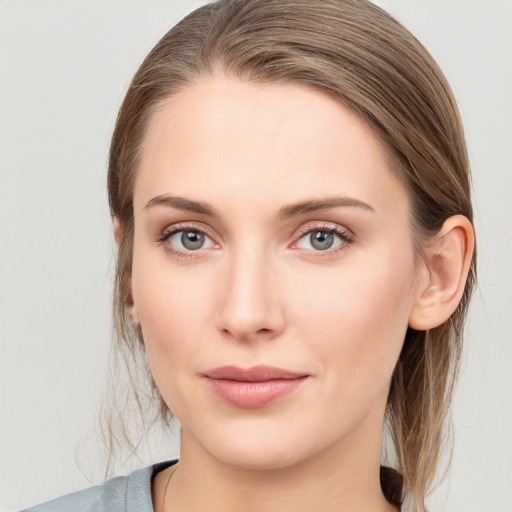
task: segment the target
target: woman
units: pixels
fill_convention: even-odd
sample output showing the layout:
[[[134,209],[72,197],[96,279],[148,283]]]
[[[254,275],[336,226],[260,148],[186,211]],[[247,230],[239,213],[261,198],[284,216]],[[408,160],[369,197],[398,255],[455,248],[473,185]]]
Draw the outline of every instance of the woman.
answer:
[[[148,360],[161,419],[168,421],[171,411],[182,424],[180,462],[157,465],[32,510],[153,510],[398,510],[400,506],[421,511],[439,459],[444,422],[459,361],[464,320],[475,277],[474,241],[467,155],[458,112],[446,81],[434,61],[413,36],[382,10],[367,1],[245,0],[214,3],[196,10],[161,39],[136,73],[120,111],[112,141],[109,165],[109,198],[119,252],[114,307],[119,346]],[[399,473],[381,466],[382,433],[386,423],[392,434]]]

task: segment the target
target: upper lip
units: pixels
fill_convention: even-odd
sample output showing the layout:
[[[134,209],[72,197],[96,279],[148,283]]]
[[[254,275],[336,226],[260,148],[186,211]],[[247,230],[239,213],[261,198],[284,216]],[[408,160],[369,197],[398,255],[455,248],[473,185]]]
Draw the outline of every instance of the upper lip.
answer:
[[[251,382],[256,382],[277,379],[285,379],[289,380],[308,376],[304,373],[300,373],[277,367],[262,365],[253,366],[245,369],[232,365],[215,368],[207,371],[204,374],[207,378],[218,379]]]

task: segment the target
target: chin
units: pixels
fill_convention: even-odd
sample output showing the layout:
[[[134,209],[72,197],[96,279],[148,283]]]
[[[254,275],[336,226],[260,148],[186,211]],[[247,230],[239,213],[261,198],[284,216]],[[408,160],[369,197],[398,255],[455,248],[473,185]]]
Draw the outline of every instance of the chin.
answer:
[[[280,450],[257,447],[250,449],[246,446],[239,450],[232,446],[227,450],[215,450],[215,453],[209,453],[218,461],[229,466],[244,470],[253,471],[261,471],[276,470],[286,468],[298,463],[301,459],[300,455]]]
[[[205,436],[197,436],[192,442],[199,446],[213,458],[223,464],[241,469],[259,471],[280,469],[292,466],[309,457],[315,452],[315,448],[303,440],[308,439],[306,432],[293,432],[289,425],[284,427],[273,429],[265,428],[261,425],[249,429],[239,426],[235,429],[229,429],[209,430]]]

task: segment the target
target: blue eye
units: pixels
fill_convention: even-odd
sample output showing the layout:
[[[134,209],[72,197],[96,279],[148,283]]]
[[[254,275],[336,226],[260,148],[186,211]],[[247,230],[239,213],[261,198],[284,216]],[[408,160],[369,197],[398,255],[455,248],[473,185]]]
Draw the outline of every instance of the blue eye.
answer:
[[[335,243],[335,239],[333,233],[329,232],[319,231],[313,231],[309,236],[309,240],[312,246],[313,247],[318,250],[326,250],[332,248],[333,244]]]
[[[349,237],[344,233],[336,229],[331,228],[327,229],[316,229],[310,230],[299,239],[297,243],[297,246],[302,249],[318,251],[325,251],[336,248],[350,241]]]
[[[198,230],[178,230],[165,235],[163,240],[170,244],[175,249],[183,251],[196,251],[200,249],[205,249],[213,246],[213,241],[204,233]]]

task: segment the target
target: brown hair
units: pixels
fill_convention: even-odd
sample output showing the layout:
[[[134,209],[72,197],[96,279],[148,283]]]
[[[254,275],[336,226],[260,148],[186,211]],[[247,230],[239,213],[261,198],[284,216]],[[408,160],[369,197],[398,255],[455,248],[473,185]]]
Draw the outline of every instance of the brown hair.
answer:
[[[135,75],[119,112],[110,150],[108,185],[111,214],[120,223],[122,235],[118,253],[114,299],[114,325],[118,348],[123,352],[130,371],[136,402],[146,418],[152,403],[157,404],[151,415],[152,421],[171,417],[149,374],[150,392],[144,391],[135,375],[138,367],[146,370],[142,332],[130,320],[131,299],[128,282],[131,271],[134,220],[132,199],[135,175],[146,128],[153,113],[163,101],[194,80],[220,72],[252,83],[291,82],[318,90],[336,99],[360,115],[386,143],[394,157],[396,173],[408,187],[412,201],[412,223],[420,250],[422,240],[437,232],[448,217],[461,213],[472,222],[469,167],[463,131],[457,107],[449,86],[435,61],[417,39],[389,14],[366,0],[222,0],[197,9],[168,32],[150,52]],[[444,438],[444,428],[460,358],[464,322],[476,274],[474,258],[463,296],[456,312],[442,325],[425,333],[409,329],[393,377],[388,400],[387,423],[396,451],[397,468],[403,476],[403,494],[413,510],[426,511],[425,497],[432,486]],[[397,503],[403,498],[395,483],[388,487],[383,477],[382,485],[389,501]],[[128,441],[123,415],[111,416],[106,424],[119,423]],[[110,448],[115,444],[117,430],[109,427]]]

